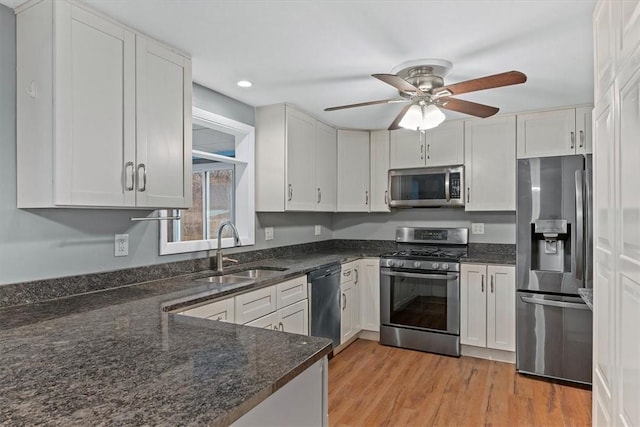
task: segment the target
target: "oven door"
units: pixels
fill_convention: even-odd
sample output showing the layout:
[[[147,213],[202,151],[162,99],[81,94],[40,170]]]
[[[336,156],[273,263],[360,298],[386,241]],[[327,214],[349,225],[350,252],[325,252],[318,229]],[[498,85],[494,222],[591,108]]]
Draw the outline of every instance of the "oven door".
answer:
[[[389,268],[380,268],[381,278],[381,321],[383,325],[453,334],[459,336],[459,274],[454,272],[432,272],[397,270]]]

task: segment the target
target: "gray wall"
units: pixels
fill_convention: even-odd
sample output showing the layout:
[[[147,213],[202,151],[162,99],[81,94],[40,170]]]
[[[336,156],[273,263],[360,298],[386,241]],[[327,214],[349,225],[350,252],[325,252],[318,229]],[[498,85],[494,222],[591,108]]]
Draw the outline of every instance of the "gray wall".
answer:
[[[409,209],[395,210],[391,213],[354,214],[335,214],[333,220],[333,238],[354,239],[392,240],[395,236],[395,230],[397,226],[425,226],[448,227],[467,227],[471,230],[471,223],[485,223],[485,235],[469,234],[470,242],[481,243],[507,243],[514,244],[516,240],[515,212],[501,213],[472,213],[457,209],[442,209]]]

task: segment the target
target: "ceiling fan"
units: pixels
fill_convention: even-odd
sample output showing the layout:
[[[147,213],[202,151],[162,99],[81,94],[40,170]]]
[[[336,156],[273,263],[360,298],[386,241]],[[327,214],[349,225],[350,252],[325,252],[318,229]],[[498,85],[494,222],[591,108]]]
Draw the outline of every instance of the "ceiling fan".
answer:
[[[423,59],[403,63],[393,69],[391,74],[373,74],[372,76],[392,86],[398,90],[400,97],[398,98],[358,103],[327,108],[323,111],[331,111],[379,104],[408,103],[399,113],[388,129],[392,131],[401,127],[416,130],[424,130],[438,126],[446,118],[441,108],[483,118],[490,117],[498,112],[499,108],[454,98],[451,96],[487,89],[525,83],[527,79],[526,75],[518,71],[511,71],[456,83],[444,86],[444,78],[452,67],[451,62],[438,59]]]

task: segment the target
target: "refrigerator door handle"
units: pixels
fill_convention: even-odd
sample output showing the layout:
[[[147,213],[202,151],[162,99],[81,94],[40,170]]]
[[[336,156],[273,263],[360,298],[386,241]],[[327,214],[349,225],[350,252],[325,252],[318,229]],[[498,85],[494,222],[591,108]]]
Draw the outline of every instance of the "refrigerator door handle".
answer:
[[[592,172],[590,169],[586,169],[584,173],[584,181],[585,195],[584,204],[587,208],[584,210],[585,228],[584,226],[585,250],[584,275],[585,287],[591,287],[593,278],[593,207],[592,184]]]
[[[538,299],[536,298],[521,296],[521,300],[526,303],[548,306],[563,308],[568,308],[586,310],[590,310],[586,303],[575,303],[559,301]]]
[[[584,259],[585,255],[584,244],[584,230],[585,226],[584,215],[584,185],[583,170],[577,170],[575,173],[576,208],[576,218],[575,231],[576,237],[575,260],[575,277],[579,280],[584,280]]]

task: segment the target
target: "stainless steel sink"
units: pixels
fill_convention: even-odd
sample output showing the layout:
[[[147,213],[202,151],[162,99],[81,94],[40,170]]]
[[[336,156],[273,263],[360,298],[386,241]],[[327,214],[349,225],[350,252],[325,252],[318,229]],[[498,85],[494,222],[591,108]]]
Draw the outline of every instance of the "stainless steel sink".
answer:
[[[273,277],[278,275],[287,269],[263,268],[256,268],[243,271],[230,273],[222,277],[236,277],[241,278],[260,279]]]
[[[229,275],[223,276],[212,276],[194,280],[197,282],[204,282],[216,285],[231,285],[248,284],[254,281],[253,279],[246,277],[241,277]]]

